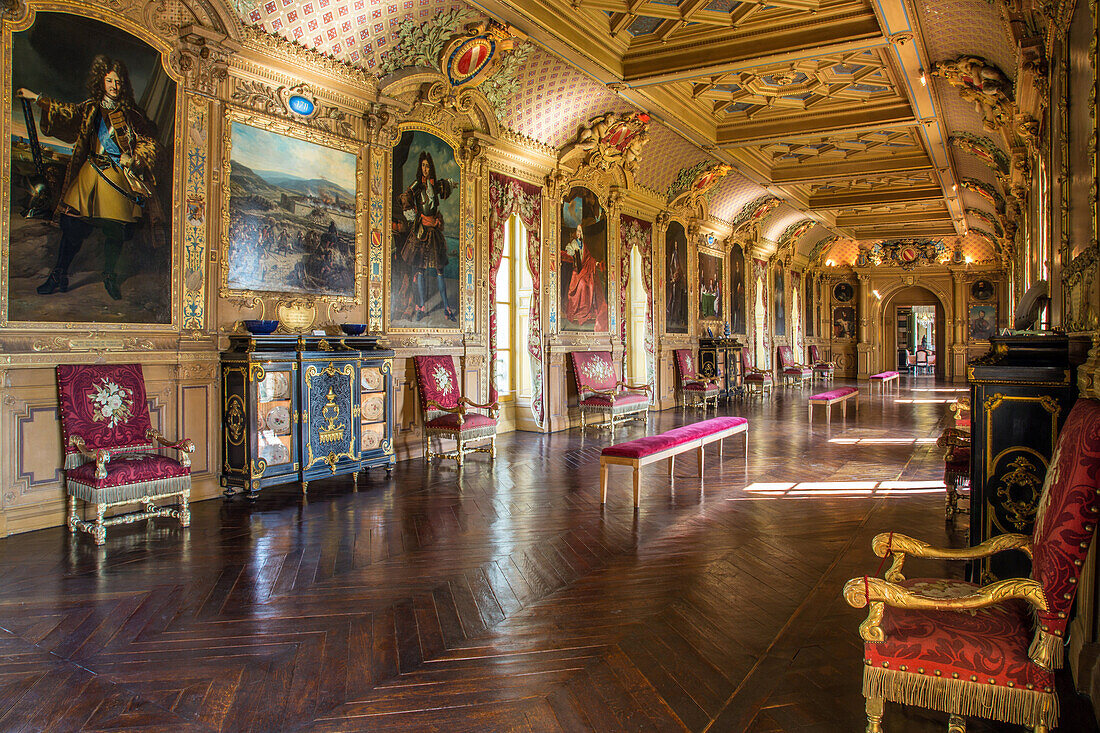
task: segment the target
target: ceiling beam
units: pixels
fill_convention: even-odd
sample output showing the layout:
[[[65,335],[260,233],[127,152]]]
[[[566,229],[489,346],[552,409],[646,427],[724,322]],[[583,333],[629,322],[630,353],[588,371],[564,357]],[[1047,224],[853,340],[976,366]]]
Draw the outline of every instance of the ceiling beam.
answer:
[[[923,170],[931,170],[927,156],[922,153],[918,155],[895,156],[879,159],[850,160],[831,162],[806,163],[795,166],[772,168],[770,179],[777,184],[845,179],[856,177],[871,177],[882,174]]]
[[[925,222],[944,222],[948,223],[952,221],[949,212],[945,208],[937,210],[911,211],[903,212],[854,214],[838,215],[835,223],[839,227],[856,229],[879,225],[894,225]]]
[[[623,58],[623,79],[630,87],[686,80],[768,65],[849,52],[882,46],[887,44],[872,13],[859,13],[820,27],[805,24],[782,27],[771,31],[749,33],[734,29],[718,32],[711,28],[690,33],[684,32],[668,42],[634,40]]]
[[[814,194],[810,196],[810,209],[828,209],[845,208],[854,206],[904,202],[934,201],[943,199],[943,192],[937,185],[904,189],[895,189],[860,191],[849,191],[821,194]]]
[[[954,236],[956,232],[953,221],[949,220],[941,223],[930,222],[926,223],[913,223],[902,226],[891,226],[879,228],[854,228],[855,238],[863,240],[899,238],[932,237]]]
[[[878,130],[884,125],[915,124],[908,102],[894,100],[889,103],[852,105],[827,112],[786,116],[781,118],[750,121],[742,120],[731,120],[718,125],[715,144],[723,146],[757,145],[806,136],[825,136],[840,131],[848,132]]]

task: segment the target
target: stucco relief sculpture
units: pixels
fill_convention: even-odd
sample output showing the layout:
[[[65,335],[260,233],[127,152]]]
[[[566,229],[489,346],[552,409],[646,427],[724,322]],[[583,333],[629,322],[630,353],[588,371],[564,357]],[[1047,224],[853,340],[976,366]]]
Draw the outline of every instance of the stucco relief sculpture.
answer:
[[[592,119],[580,129],[574,141],[563,148],[558,163],[564,166],[589,166],[605,170],[616,164],[622,165],[623,171],[632,176],[636,172],[641,151],[648,141],[649,115],[641,112],[630,112],[619,114],[609,112]]]
[[[994,130],[1011,122],[1013,118],[1013,100],[1011,96],[1012,83],[1002,71],[981,57],[964,55],[954,60],[937,63],[933,75],[941,77],[957,88],[963,99],[973,103],[982,117],[985,129]]]

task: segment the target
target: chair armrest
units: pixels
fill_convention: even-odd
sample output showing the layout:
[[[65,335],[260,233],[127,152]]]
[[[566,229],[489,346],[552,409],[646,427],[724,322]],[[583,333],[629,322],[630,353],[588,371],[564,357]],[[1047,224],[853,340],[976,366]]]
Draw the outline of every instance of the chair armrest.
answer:
[[[848,580],[843,589],[843,597],[854,609],[869,606],[869,615],[860,627],[861,637],[867,642],[881,642],[885,638],[881,626],[885,606],[916,610],[962,611],[985,608],[1010,599],[1024,600],[1038,610],[1048,610],[1047,602],[1041,585],[1035,580],[1024,578],[1007,579],[977,588],[969,595],[947,598],[926,596],[887,580],[875,577],[859,577]]]
[[[619,381],[617,385],[627,390],[650,392],[651,388],[649,384],[634,385]]]
[[[184,439],[174,442],[170,441],[161,434],[156,429],[150,428],[146,433],[145,438],[164,448],[176,449],[180,454],[179,461],[182,466],[187,467],[191,466],[190,454],[195,451],[195,445],[191,439]]]
[[[879,557],[893,556],[893,561],[885,576],[888,581],[897,582],[904,579],[902,568],[907,556],[911,555],[920,558],[944,560],[968,560],[984,558],[1006,550],[1019,549],[1031,557],[1031,540],[1029,536],[1021,534],[1004,534],[995,536],[975,546],[964,548],[939,548],[903,534],[893,533],[881,533],[872,540],[872,548]]]
[[[584,388],[583,391],[589,396],[600,396],[607,397],[613,400],[617,396],[618,392],[614,390],[596,390],[588,388]]]
[[[459,399],[461,403],[475,408],[488,410],[494,418],[493,413],[499,412],[499,404],[496,400],[490,403],[481,404],[474,402],[467,398],[463,397]]]
[[[465,404],[461,401],[459,403],[455,408],[447,408],[432,400],[426,400],[423,406],[426,410],[435,410],[451,414],[456,414],[463,415],[467,412]]]
[[[100,479],[106,478],[107,474],[107,465],[110,461],[111,455],[110,451],[106,449],[100,449],[92,450],[87,448],[85,440],[78,436],[70,436],[69,442],[70,446],[76,448],[85,459],[96,462],[95,478]]]

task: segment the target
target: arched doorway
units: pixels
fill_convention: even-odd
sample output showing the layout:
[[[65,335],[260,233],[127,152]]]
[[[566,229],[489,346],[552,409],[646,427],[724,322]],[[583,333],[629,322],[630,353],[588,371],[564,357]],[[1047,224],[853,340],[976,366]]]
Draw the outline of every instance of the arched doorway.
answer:
[[[881,327],[882,351],[880,366],[885,369],[897,369],[899,348],[907,348],[903,337],[899,344],[899,334],[909,333],[913,339],[917,318],[912,314],[928,308],[934,308],[934,315],[931,321],[931,329],[934,333],[934,338],[929,340],[929,346],[933,346],[936,355],[934,374],[937,379],[943,379],[949,358],[946,348],[947,338],[944,308],[939,298],[931,291],[921,286],[916,285],[903,288],[888,296],[883,306]],[[927,324],[920,327],[927,328]]]

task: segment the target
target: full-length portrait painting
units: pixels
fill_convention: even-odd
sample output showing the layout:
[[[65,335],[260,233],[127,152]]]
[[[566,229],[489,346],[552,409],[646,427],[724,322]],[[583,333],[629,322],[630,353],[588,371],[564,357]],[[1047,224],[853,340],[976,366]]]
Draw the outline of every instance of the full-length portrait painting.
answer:
[[[234,120],[229,122],[229,173],[226,287],[236,290],[313,294],[350,298],[355,295],[357,161],[356,154]]]
[[[573,187],[562,202],[560,244],[560,305],[561,327],[563,331],[585,331],[608,332],[607,275],[607,223],[604,211],[595,193],[583,187]]]
[[[784,336],[786,333],[786,308],[785,275],[783,267],[776,268],[774,279],[773,305],[774,320],[774,332],[776,336]]]
[[[452,148],[447,142],[426,131],[404,131],[393,151],[391,202],[392,252],[390,278],[390,326],[397,328],[432,329],[457,329],[460,306],[459,276],[460,272],[459,232],[461,225],[461,172]]]
[[[700,251],[698,257],[699,281],[699,319],[704,320],[718,320],[724,317],[722,306],[724,289],[723,274],[723,261],[721,257]]]
[[[172,219],[176,84],[163,68],[160,52],[139,38],[100,21],[64,13],[39,12],[31,28],[12,34],[11,178],[10,235],[7,277],[7,320],[24,321],[170,324],[172,320]]]
[[[743,248],[738,244],[734,244],[731,250],[730,259],[730,272],[729,289],[731,293],[730,321],[732,334],[746,334],[746,300],[745,277],[745,258]]]
[[[665,237],[666,289],[666,333],[687,333],[688,323],[687,241],[684,227],[678,222],[669,222]]]

